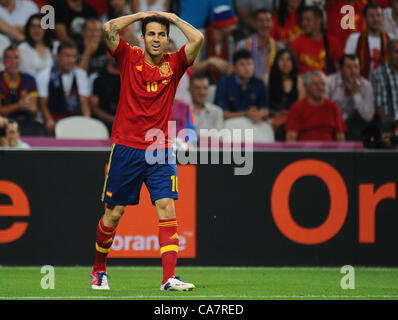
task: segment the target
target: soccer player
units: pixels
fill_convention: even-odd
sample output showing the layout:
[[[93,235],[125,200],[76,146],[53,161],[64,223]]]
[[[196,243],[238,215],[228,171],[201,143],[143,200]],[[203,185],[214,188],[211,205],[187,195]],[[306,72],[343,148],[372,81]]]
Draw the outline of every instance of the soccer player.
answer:
[[[106,207],[105,212],[98,225],[96,235],[96,257],[91,276],[93,289],[109,289],[106,267],[106,257],[111,248],[117,226],[125,210],[125,205],[138,205],[140,190],[144,181],[150,193],[152,203],[155,205],[159,221],[159,241],[163,270],[163,279],[159,290],[187,291],[196,288],[193,284],[183,282],[174,274],[177,261],[178,243],[177,222],[175,213],[174,200],[178,199],[177,168],[172,150],[172,143],[168,136],[168,123],[171,119],[173,103],[178,83],[186,70],[193,63],[199,52],[204,39],[201,32],[174,14],[165,12],[148,11],[120,17],[109,21],[104,25],[105,40],[109,51],[116,60],[120,71],[121,83],[120,97],[111,137],[113,144],[109,159],[102,197]],[[142,20],[142,34],[141,38],[145,45],[145,50],[130,46],[118,34],[130,24]],[[188,41],[179,51],[172,53],[166,52],[169,42],[169,27],[171,21],[184,33]],[[147,132],[152,129],[159,129],[163,134],[157,135],[155,153],[163,148],[164,160],[154,164],[147,163],[145,154],[154,144],[154,140],[148,141]]]

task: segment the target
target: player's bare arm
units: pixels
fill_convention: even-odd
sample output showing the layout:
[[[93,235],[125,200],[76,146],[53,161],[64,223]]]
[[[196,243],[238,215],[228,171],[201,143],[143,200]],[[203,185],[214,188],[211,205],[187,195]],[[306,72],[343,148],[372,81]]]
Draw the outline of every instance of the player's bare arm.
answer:
[[[195,60],[198,55],[204,40],[203,34],[197,29],[187,22],[177,16],[173,13],[153,11],[151,12],[147,12],[147,14],[151,14],[163,16],[176,25],[184,34],[188,40],[188,42],[185,47],[185,51],[188,62],[191,63]]]
[[[146,12],[137,12],[139,13],[124,16],[113,19],[105,23],[103,28],[104,32],[105,42],[107,46],[111,52],[115,51],[119,44],[120,38],[119,33],[124,29],[135,22],[143,19],[150,15]]]

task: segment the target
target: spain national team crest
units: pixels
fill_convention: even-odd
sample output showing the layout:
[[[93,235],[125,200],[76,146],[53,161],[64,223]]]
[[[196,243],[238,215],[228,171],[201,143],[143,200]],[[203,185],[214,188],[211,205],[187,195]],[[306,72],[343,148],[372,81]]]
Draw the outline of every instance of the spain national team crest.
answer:
[[[167,77],[173,74],[173,72],[169,64],[169,62],[165,62],[158,66],[160,74],[163,77]]]

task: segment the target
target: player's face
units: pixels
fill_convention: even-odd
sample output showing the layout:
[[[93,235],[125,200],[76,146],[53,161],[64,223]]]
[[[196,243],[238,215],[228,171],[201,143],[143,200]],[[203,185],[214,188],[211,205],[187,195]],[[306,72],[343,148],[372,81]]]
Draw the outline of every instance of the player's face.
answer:
[[[169,45],[169,38],[167,34],[167,30],[166,26],[156,22],[151,22],[146,25],[146,29],[145,36],[141,36],[143,41],[145,45],[145,49],[149,54],[150,56],[155,57],[163,54],[167,49]]]

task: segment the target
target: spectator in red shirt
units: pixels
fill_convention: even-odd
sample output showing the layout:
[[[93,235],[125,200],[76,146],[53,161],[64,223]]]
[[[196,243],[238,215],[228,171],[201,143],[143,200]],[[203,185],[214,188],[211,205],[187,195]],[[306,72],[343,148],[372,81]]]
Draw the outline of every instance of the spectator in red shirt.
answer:
[[[306,93],[306,97],[293,104],[288,113],[286,125],[286,141],[345,141],[346,126],[339,107],[333,101],[324,98],[326,90],[326,79],[322,71],[316,70],[312,70],[305,74],[303,78]]]
[[[271,30],[271,37],[278,41],[282,42],[286,45],[295,38],[301,34],[302,34],[302,30],[299,24],[299,13],[304,6],[305,2],[304,0],[281,0],[280,4],[277,10],[273,15],[273,27]]]
[[[313,69],[321,70],[327,74],[335,72],[337,68],[338,62],[342,54],[342,50],[340,45],[334,37],[327,35],[323,28],[323,12],[318,6],[309,6],[302,9],[300,16],[300,24],[304,33],[291,42],[289,46],[295,51],[299,65],[299,73],[303,74]]]

